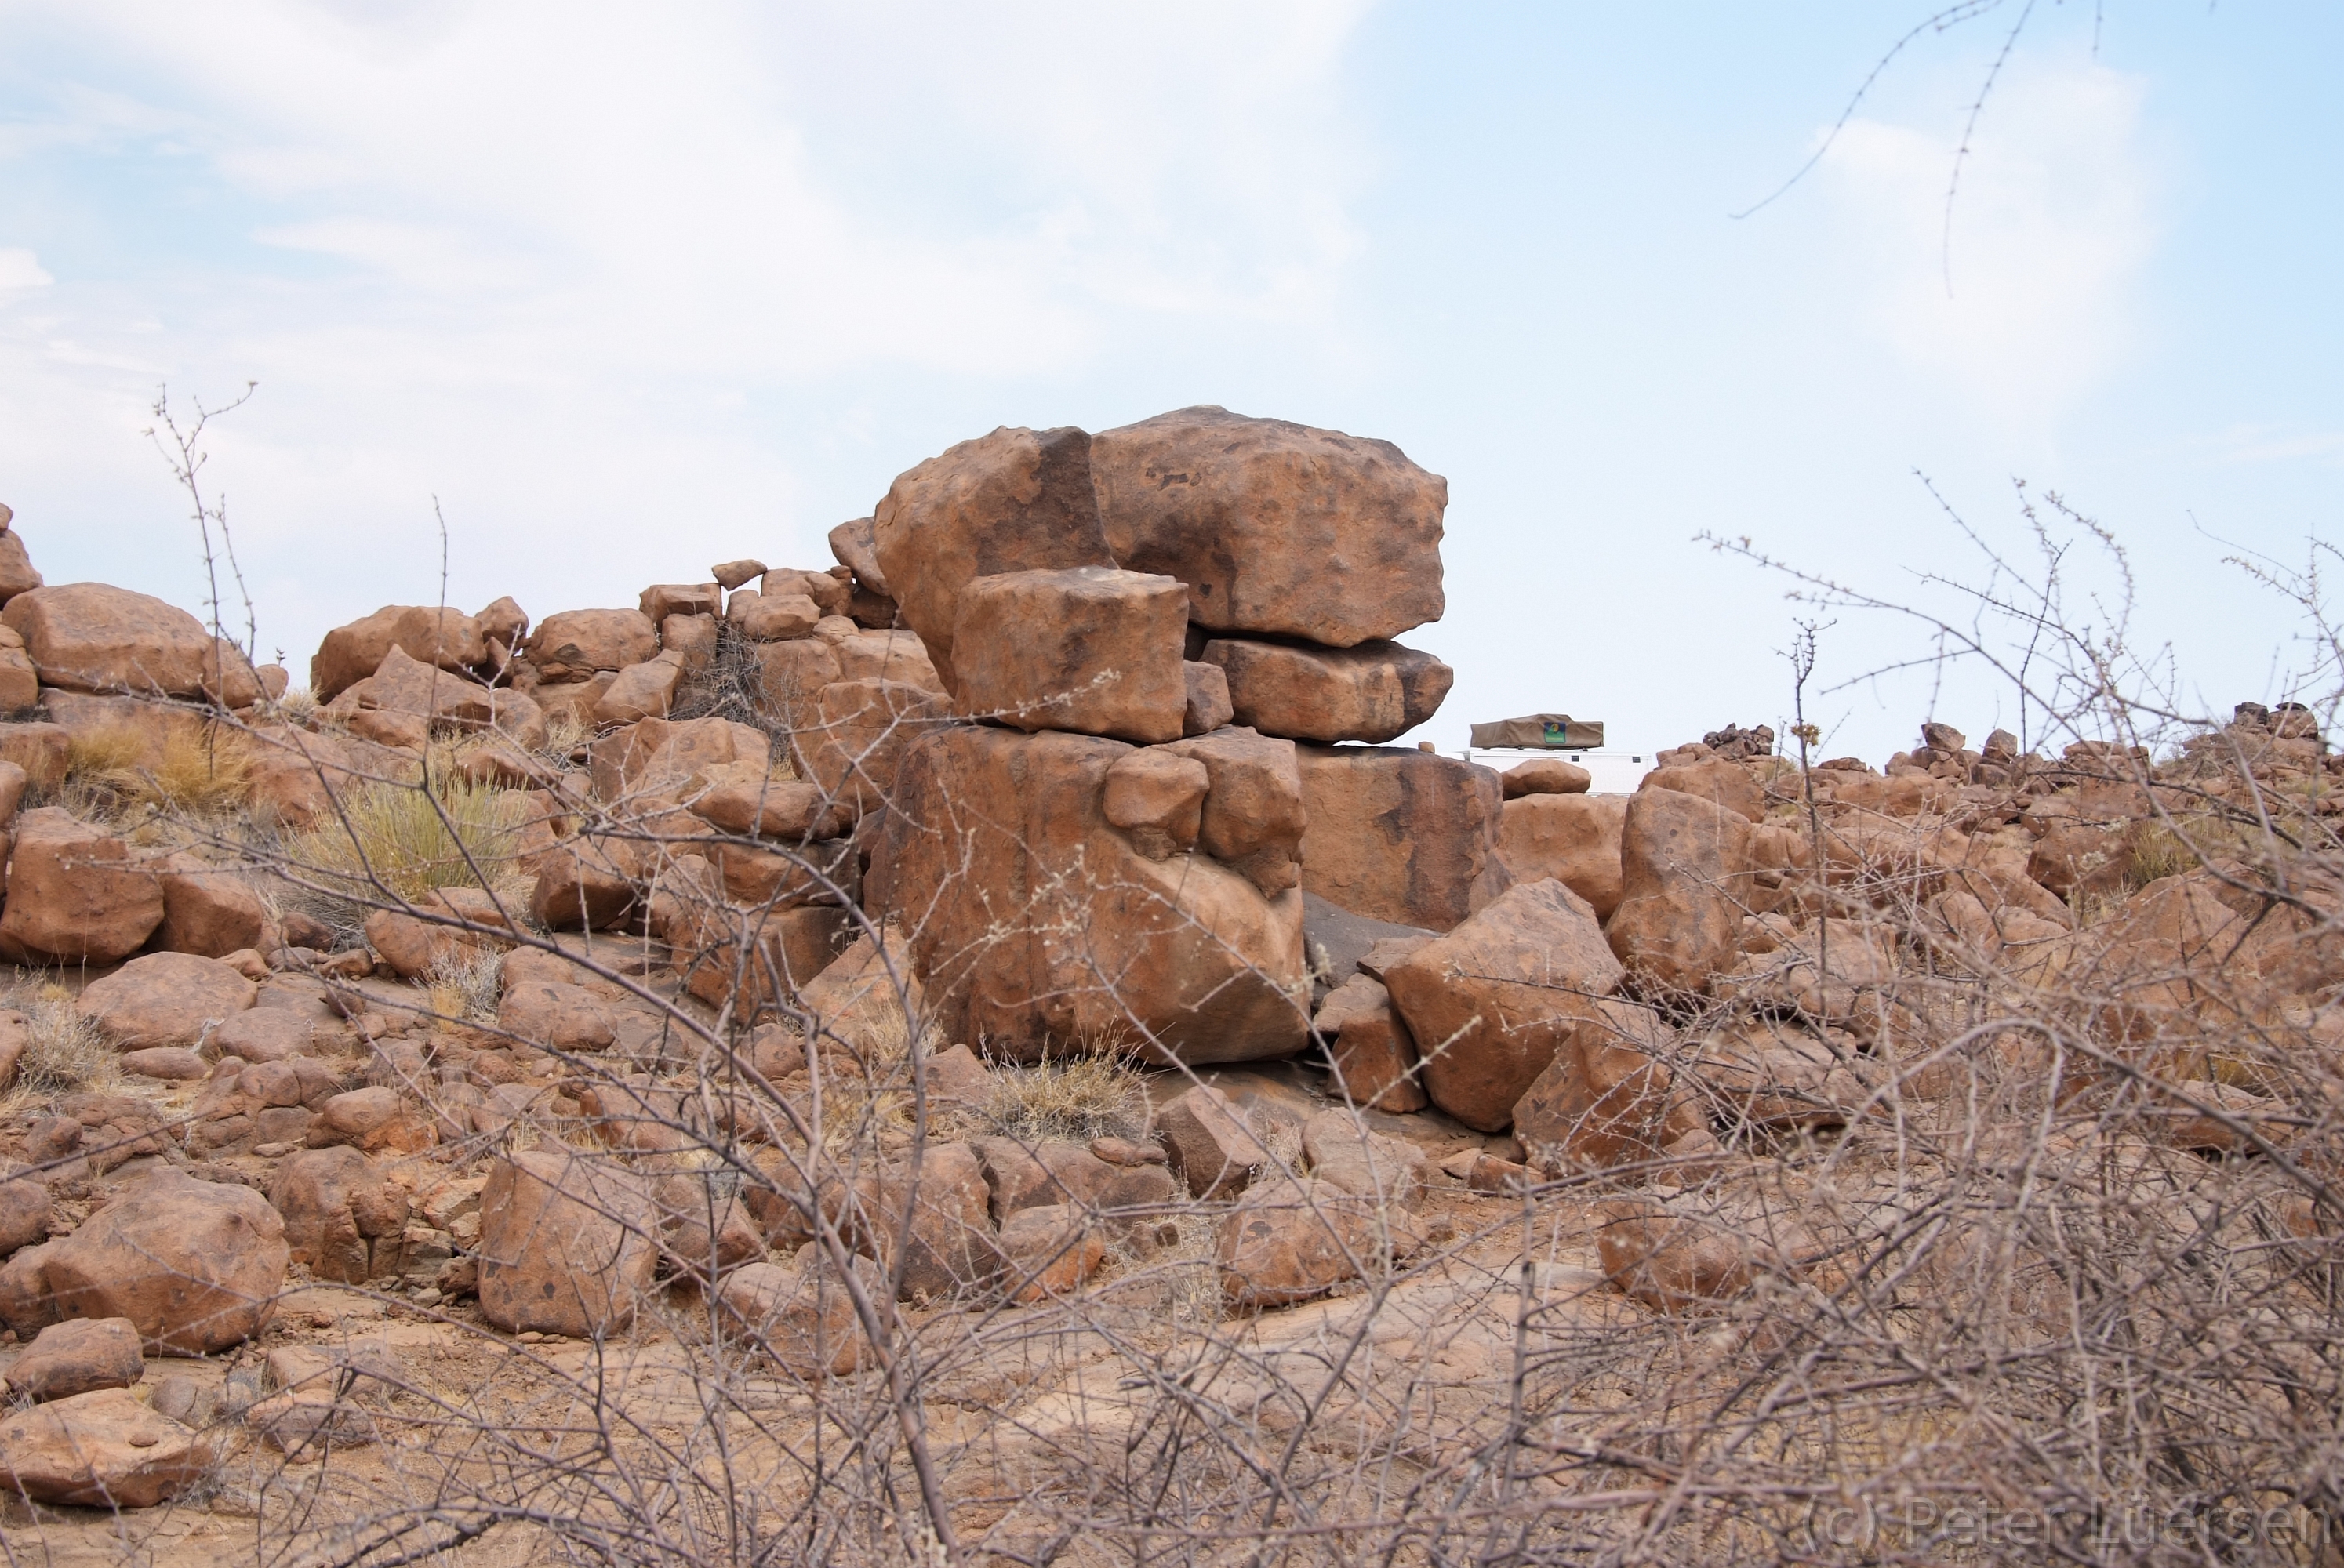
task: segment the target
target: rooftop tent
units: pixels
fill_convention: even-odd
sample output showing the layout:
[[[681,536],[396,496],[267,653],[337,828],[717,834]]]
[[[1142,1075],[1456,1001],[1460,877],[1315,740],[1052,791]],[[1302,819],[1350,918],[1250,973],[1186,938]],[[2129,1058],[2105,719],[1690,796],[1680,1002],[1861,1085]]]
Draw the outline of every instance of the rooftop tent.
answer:
[[[1541,714],[1470,726],[1470,745],[1477,749],[1601,749],[1604,745],[1604,727],[1601,721],[1578,721],[1567,715]]]

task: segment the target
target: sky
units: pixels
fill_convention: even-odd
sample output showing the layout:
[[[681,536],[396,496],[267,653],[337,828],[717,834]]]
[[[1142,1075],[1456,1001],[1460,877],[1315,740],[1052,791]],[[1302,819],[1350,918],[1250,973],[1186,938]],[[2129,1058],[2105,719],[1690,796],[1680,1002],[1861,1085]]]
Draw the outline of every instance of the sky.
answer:
[[[0,498],[48,581],[110,580],[197,608],[208,591],[197,531],[147,431],[159,388],[177,413],[258,390],[208,430],[205,481],[224,496],[264,659],[281,650],[299,678],[323,631],[386,603],[518,599],[531,612],[619,603],[732,558],[823,566],[830,527],[869,511],[898,471],[995,425],[1110,427],[1198,402],[1388,439],[1449,480],[1445,619],[1406,637],[1456,667],[1450,700],[1413,739],[1460,747],[1470,721],[1547,710],[1606,720],[1615,746],[1651,749],[1790,715],[1798,621],[1823,620],[1803,704],[1832,751],[1884,759],[1934,716],[1979,737],[2016,710],[1995,679],[1904,666],[1935,646],[1909,619],[1797,604],[1781,577],[1702,541],[1713,536],[1907,603],[1981,570],[1955,516],[1993,547],[2028,549],[2020,496],[2058,495],[2121,543],[2133,578],[2132,635],[2198,712],[2295,694],[2300,618],[2226,557],[2302,563],[2344,501],[2344,97],[2331,89],[2344,34],[2339,8],[2036,5],[2012,0],[1901,50],[1834,136],[1850,97],[1927,5],[1622,6],[1277,0],[1182,5],[689,4],[0,0]],[[2073,618],[2107,635],[2119,578],[2088,536],[2067,558]]]

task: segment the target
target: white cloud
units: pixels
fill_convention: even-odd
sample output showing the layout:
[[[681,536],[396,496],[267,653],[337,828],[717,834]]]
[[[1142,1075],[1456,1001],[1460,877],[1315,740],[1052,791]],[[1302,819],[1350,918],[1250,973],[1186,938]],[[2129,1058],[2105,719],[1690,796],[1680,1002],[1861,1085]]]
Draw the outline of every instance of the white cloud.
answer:
[[[258,377],[260,400],[222,428],[215,472],[237,488],[244,540],[274,582],[280,640],[307,647],[334,620],[438,588],[432,494],[457,525],[456,598],[525,589],[538,603],[631,602],[641,579],[745,553],[817,563],[837,505],[865,506],[917,451],[875,450],[869,383],[916,400],[933,386],[1080,377],[1134,323],[1322,332],[1358,245],[1345,206],[1362,180],[1336,88],[1342,52],[1366,0],[1207,0],[1176,9],[1101,7],[1046,0],[975,8],[908,0],[648,8],[605,0],[404,4],[27,0],[4,6],[15,34],[58,51],[0,136],[0,160],[72,156],[108,177],[74,186],[145,239],[42,297],[42,317],[0,312],[0,470],[12,474],[27,537],[77,575],[181,572],[175,510],[137,435],[157,381],[221,396]],[[796,460],[824,443],[856,448],[868,497],[811,511]],[[40,491],[109,502],[40,541]],[[335,571],[351,544],[379,551],[381,571]],[[203,196],[158,216],[146,181]],[[995,398],[996,418],[1053,415]],[[185,600],[172,580],[136,584]]]
[[[47,286],[56,281],[40,265],[35,255],[31,249],[20,247],[0,247],[0,291],[27,290]]]
[[[1985,104],[1948,218],[1946,200],[1960,117],[1923,128],[1860,119],[1849,125],[1824,165],[1837,191],[1868,327],[1912,366],[1942,378],[1983,409],[2023,428],[2055,418],[2125,360],[2139,332],[2132,286],[2157,239],[2150,162],[2140,143],[2143,80],[2094,65],[2039,65],[2020,62],[2010,70]]]

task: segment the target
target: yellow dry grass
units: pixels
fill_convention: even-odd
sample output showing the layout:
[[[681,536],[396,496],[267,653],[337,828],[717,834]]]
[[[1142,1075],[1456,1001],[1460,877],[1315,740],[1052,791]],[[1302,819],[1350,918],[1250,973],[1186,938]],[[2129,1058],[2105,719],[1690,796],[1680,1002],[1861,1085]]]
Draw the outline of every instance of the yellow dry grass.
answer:
[[[174,727],[167,733],[157,758],[148,736],[127,725],[74,735],[69,743],[65,793],[69,804],[76,802],[94,809],[138,804],[210,817],[241,809],[250,799],[254,761],[250,742],[233,730],[216,729],[205,734],[191,727]]]
[[[435,890],[485,885],[508,869],[532,809],[525,792],[442,778],[429,787],[367,780],[346,790],[339,798],[340,816],[329,815],[288,847],[288,858],[294,873],[351,898],[373,895],[378,886],[402,900],[414,900]]]
[[[1073,1057],[1026,1067],[995,1069],[991,1098],[983,1110],[982,1118],[1002,1134],[1026,1141],[1062,1140],[1084,1141],[1101,1136],[1134,1136],[1146,1129],[1146,1097],[1141,1077],[1120,1057],[1109,1054]]]

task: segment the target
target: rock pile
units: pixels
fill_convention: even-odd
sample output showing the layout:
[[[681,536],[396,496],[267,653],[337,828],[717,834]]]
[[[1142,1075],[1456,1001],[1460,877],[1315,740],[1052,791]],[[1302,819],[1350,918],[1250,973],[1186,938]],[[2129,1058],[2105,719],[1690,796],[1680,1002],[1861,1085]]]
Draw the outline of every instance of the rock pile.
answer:
[[[516,1335],[609,1339],[672,1289],[797,1377],[849,1376],[873,1363],[871,1325],[974,1302],[1044,1310],[1113,1283],[1129,1260],[1183,1248],[1232,1310],[1271,1311],[1346,1288],[1420,1253],[1458,1205],[1604,1182],[1604,1206],[1571,1197],[1604,1273],[1632,1300],[1675,1312],[1825,1267],[1822,1222],[1800,1216],[1751,1242],[1761,1147],[1846,1136],[1962,1071],[1944,977],[2058,1019],[2178,1090],[2165,1141],[2214,1158],[2288,1135],[2266,1074],[2201,1046],[2205,1029],[2331,1017],[2344,898],[2317,878],[2279,890],[2255,864],[2189,852],[2179,824],[2278,808],[2306,822],[2344,815],[2343,769],[2304,709],[2248,705],[2169,757],[2083,741],[2051,758],[1933,722],[1885,767],[1781,758],[1770,729],[1730,726],[1666,753],[1632,795],[1604,796],[1559,757],[1496,771],[1387,744],[1439,709],[1450,671],[1393,639],[1440,616],[1443,483],[1384,443],[1199,407],[1104,433],[1001,428],[907,469],[816,570],[733,559],[612,609],[385,608],[326,637],[306,701],[177,609],[101,585],[45,586],[0,511],[0,829],[8,839],[0,960],[75,971],[75,992],[24,990],[0,1016],[0,1076],[56,1084],[75,1041],[96,1041],[131,1088],[47,1091],[0,1132],[0,1323],[31,1344],[5,1371],[31,1408],[0,1426],[0,1468],[37,1501],[153,1503],[208,1463],[208,1439],[134,1396],[141,1353],[205,1356],[266,1334],[288,1279],[379,1288]],[[279,1447],[366,1438],[373,1420],[290,1364],[246,1422]],[[444,831],[410,881],[332,854]],[[1103,1057],[1109,1103],[1054,1101]],[[2012,1030],[1983,1048],[2028,1071],[2041,1049]],[[1703,1209],[1681,1184],[1687,1171],[1718,1177]]]

